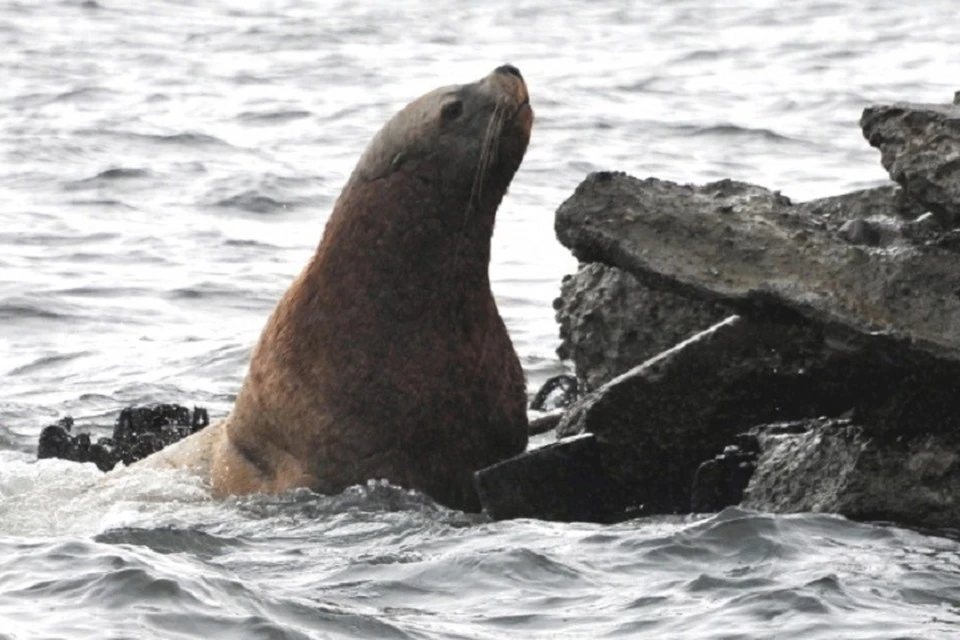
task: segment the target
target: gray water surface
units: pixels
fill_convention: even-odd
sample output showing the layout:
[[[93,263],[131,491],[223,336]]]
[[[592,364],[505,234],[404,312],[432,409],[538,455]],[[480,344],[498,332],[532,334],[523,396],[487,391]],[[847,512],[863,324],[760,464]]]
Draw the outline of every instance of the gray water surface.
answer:
[[[425,497],[374,484],[329,498],[308,493],[216,503],[191,479],[159,473],[104,487],[92,466],[33,459],[42,426],[69,413],[83,425],[110,423],[124,404],[169,401],[205,405],[217,416],[228,411],[265,317],[314,249],[334,200],[367,141],[392,112],[435,86],[473,81],[508,60],[523,70],[537,117],[530,149],[499,212],[491,269],[492,286],[526,369],[530,390],[566,367],[553,353],[558,341],[551,302],[575,261],[553,236],[553,213],[589,170],[609,169],[694,183],[727,177],[761,183],[800,200],[883,183],[888,179],[856,124],[864,105],[897,100],[948,102],[960,85],[960,22],[954,0],[906,3],[889,0],[566,2],[526,0],[395,2],[36,0],[0,3],[0,532],[0,638],[891,638],[949,638],[960,632],[960,545],[948,538],[812,515],[776,517],[731,510],[710,518],[647,518],[612,527],[527,521],[496,523],[439,508]]]

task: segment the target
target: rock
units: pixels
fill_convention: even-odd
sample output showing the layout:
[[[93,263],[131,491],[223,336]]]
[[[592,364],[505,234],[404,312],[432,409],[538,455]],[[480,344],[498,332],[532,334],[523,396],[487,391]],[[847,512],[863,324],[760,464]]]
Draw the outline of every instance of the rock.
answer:
[[[849,420],[820,419],[809,422],[803,430],[791,432],[763,429],[755,431],[761,450],[756,469],[745,492],[742,507],[781,513],[813,511],[835,513],[857,520],[885,520],[916,526],[936,528],[957,527],[960,519],[960,441],[955,434],[931,434],[910,438],[888,439],[867,436],[869,429]]]
[[[579,398],[579,385],[576,378],[568,374],[561,374],[549,378],[541,387],[535,395],[530,404],[530,409],[536,411],[547,411],[555,409],[564,409],[572,405]]]
[[[838,231],[841,236],[851,244],[857,245],[874,246],[878,246],[881,241],[880,232],[863,218],[855,218],[844,223]]]
[[[534,436],[556,429],[565,411],[561,409],[549,412],[529,420],[528,429],[528,436]]]
[[[587,434],[526,452],[481,470],[475,473],[475,483],[483,508],[493,519],[532,518],[569,522],[575,521],[609,523],[630,517],[624,492],[604,471],[602,464],[602,447],[594,436]]]
[[[56,424],[47,426],[41,431],[38,444],[38,459],[55,458],[74,459],[72,452],[75,446],[75,439],[70,435],[74,422],[72,417],[68,416],[59,420]]]
[[[780,194],[754,185],[725,180],[700,186],[682,185],[655,179],[639,180],[621,173],[593,173],[558,210],[555,224],[558,237],[582,262],[600,262],[626,270],[645,285],[696,299],[720,302],[742,313],[753,313],[758,306],[775,306],[796,312],[842,339],[881,333],[941,359],[960,360],[960,243],[945,236],[919,240],[912,235],[913,223],[883,215],[868,217],[879,236],[878,246],[854,246],[838,232],[846,221],[843,204],[846,198],[863,211],[872,197],[888,209],[896,207],[887,201],[897,194],[889,189],[862,192],[796,205]]]
[[[878,230],[882,233],[885,227],[890,227],[890,232],[885,239],[884,244],[888,243],[896,236],[898,229],[895,219],[900,218],[907,220],[913,220],[927,212],[927,208],[913,200],[897,185],[891,184],[883,186],[860,190],[800,203],[796,205],[804,214],[843,225],[841,221],[862,220],[882,221],[885,217],[894,219],[889,225],[881,224]]]
[[[960,379],[960,362],[939,359],[887,337],[866,335],[847,341],[839,340],[823,327],[798,314],[759,308],[750,316],[733,316],[611,381],[567,411],[557,428],[558,437],[592,432],[600,444],[602,474],[624,490],[623,508],[635,505],[639,513],[683,513],[692,508],[701,511],[730,504],[750,476],[747,457],[713,458],[741,433],[757,425],[847,414],[869,429],[872,437],[889,441],[921,438],[933,434],[960,434],[960,411],[956,411],[956,381]],[[700,478],[694,482],[698,467],[712,458],[712,463],[700,468]]]
[[[890,105],[870,106],[864,110],[860,122],[863,134],[870,144],[881,150],[881,162],[892,178],[904,188],[911,198],[929,209],[945,229],[956,227],[960,222],[960,104],[944,105],[897,103]]]
[[[558,437],[591,432],[604,447],[601,461],[605,474],[625,490],[626,504],[636,504],[642,513],[687,512],[691,505],[691,486],[698,466],[724,449],[737,434],[759,424],[823,415],[839,415],[859,403],[874,406],[878,395],[886,394],[899,378],[867,375],[887,355],[881,348],[875,353],[866,346],[829,341],[819,328],[797,317],[755,319],[733,316],[600,387],[567,412],[557,429]]]
[[[56,424],[45,427],[41,432],[38,445],[38,459],[49,458],[59,458],[79,462],[94,462],[101,471],[109,471],[119,462],[129,465],[209,425],[207,409],[195,407],[192,412],[187,408],[173,404],[163,404],[150,407],[128,407],[122,410],[115,423],[112,438],[100,438],[93,444],[88,433],[70,434],[75,421],[68,415]]]
[[[735,439],[735,443],[726,447],[721,454],[700,464],[695,473],[691,493],[691,513],[706,513],[717,512],[728,506],[735,506],[741,503],[744,491],[755,470],[760,448],[756,436],[749,434],[739,434]]]
[[[561,295],[554,304],[562,342],[557,351],[561,358],[573,360],[578,377],[586,390],[594,389],[683,340],[733,314],[733,310],[723,304],[692,299],[670,292],[650,288],[624,270],[597,263],[583,265],[575,275],[565,278],[561,288]]]

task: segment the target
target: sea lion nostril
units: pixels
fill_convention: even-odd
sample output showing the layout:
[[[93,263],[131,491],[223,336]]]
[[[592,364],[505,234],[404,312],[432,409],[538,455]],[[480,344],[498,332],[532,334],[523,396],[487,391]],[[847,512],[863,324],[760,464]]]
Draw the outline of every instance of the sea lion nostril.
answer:
[[[522,80],[523,78],[518,68],[510,64],[505,64],[494,70],[499,73],[506,74],[514,75]]]

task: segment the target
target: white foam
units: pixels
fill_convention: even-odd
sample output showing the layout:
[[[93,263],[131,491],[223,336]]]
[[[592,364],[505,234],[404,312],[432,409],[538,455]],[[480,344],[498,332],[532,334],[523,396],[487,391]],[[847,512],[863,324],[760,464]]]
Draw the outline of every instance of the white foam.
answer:
[[[110,529],[122,527],[150,527],[207,520],[220,508],[213,502],[202,478],[176,469],[127,468],[107,474],[102,473],[91,463],[82,464],[55,459],[35,460],[23,453],[0,450],[0,536],[40,536],[91,535]]]

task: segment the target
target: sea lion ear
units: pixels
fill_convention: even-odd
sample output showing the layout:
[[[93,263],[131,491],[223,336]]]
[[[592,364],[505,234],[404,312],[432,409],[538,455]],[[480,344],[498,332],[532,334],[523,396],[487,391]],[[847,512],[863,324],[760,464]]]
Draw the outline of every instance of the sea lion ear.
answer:
[[[393,158],[390,165],[390,171],[392,172],[398,170],[402,165],[406,159],[406,155],[402,152],[398,152]]]

